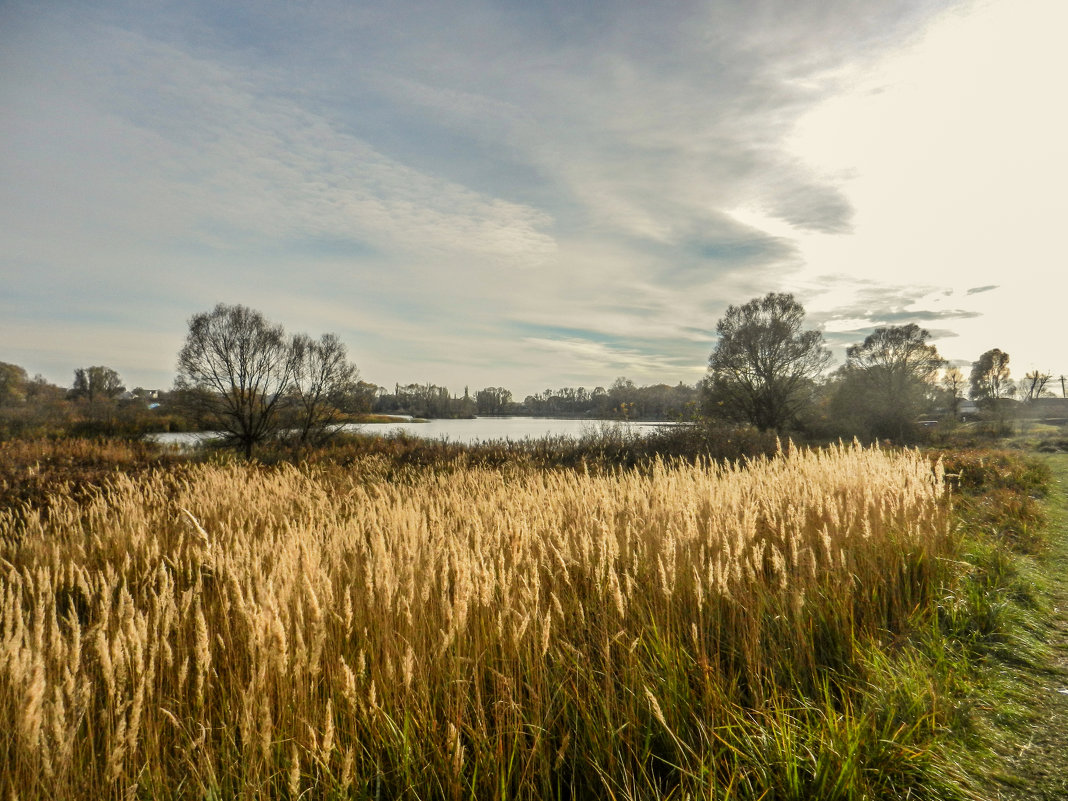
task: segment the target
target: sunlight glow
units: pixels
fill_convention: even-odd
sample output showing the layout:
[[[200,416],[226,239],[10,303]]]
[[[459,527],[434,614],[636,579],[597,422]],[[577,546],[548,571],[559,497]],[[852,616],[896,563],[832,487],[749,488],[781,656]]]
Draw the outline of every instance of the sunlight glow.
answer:
[[[1018,372],[1031,363],[1050,370],[1065,364],[1059,319],[1063,313],[1063,290],[1068,288],[1062,247],[1068,162],[1064,154],[1068,123],[1061,100],[1068,58],[1060,40],[1068,24],[1068,4],[1054,0],[984,2],[938,17],[916,41],[887,60],[853,76],[851,89],[817,107],[799,122],[788,145],[819,173],[835,177],[856,210],[852,235],[825,235],[796,231],[749,215],[766,232],[791,239],[806,263],[798,284],[806,285],[830,274],[863,277],[890,286],[929,286],[933,290],[953,290],[952,306],[983,313],[985,318],[952,321],[958,336],[939,344],[947,357],[971,359],[994,345],[1015,353]],[[995,327],[999,309],[1032,309],[1027,329]],[[812,306],[818,310],[842,302],[842,292],[831,291]],[[997,290],[968,296],[968,288],[997,284]]]

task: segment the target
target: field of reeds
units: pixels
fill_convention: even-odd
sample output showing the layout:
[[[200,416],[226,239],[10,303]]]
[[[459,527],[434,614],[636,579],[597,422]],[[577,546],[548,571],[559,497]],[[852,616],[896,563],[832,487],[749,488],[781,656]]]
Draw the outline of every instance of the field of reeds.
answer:
[[[959,564],[942,464],[915,453],[841,446],[815,451],[791,449],[741,466],[653,462],[638,470],[557,470],[514,464],[404,470],[372,454],[345,464],[203,464],[113,476],[74,495],[63,491],[0,507],[0,722],[0,791],[8,798],[145,798],[588,799],[947,798],[961,794],[960,777],[940,749],[956,713],[908,639],[917,626],[934,625]]]

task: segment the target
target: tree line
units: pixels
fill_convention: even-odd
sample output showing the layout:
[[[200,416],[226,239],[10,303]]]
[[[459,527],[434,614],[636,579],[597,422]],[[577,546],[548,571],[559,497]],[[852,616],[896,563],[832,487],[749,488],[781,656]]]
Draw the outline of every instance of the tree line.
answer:
[[[488,387],[458,396],[435,384],[396,384],[392,391],[363,380],[337,335],[287,335],[282,327],[245,306],[220,304],[191,318],[172,391],[126,390],[118,373],[105,365],[77,368],[70,389],[58,387],[16,365],[0,362],[0,435],[32,432],[113,433],[168,429],[208,429],[221,432],[229,443],[250,457],[256,443],[281,437],[301,447],[321,444],[368,411],[430,418],[499,415],[534,415],[618,419],[718,421],[815,439],[854,436],[915,442],[932,420],[959,420],[966,395],[993,421],[1004,428],[1014,398],[1027,403],[1053,396],[1053,375],[1035,370],[1019,381],[1012,380],[1008,355],[996,347],[980,355],[966,380],[960,369],[947,363],[929,341],[931,333],[915,324],[881,327],[847,349],[845,363],[828,374],[831,355],[819,330],[805,328],[805,310],[791,294],[772,293],[728,309],[716,326],[717,341],[710,355],[706,377],[697,384],[639,386],[622,376],[608,387],[547,389],[518,401],[506,387]]]
[[[29,434],[130,434],[152,430],[209,430],[220,432],[227,442],[250,457],[256,444],[272,439],[283,439],[299,447],[320,445],[366,413],[403,414],[423,418],[450,418],[483,415],[544,415],[630,419],[678,419],[696,414],[697,387],[683,385],[640,387],[622,376],[609,387],[548,389],[517,402],[505,387],[488,387],[456,398],[447,387],[430,384],[396,384],[392,392],[362,380],[344,345],[335,334],[322,334],[317,340],[305,334],[287,335],[284,328],[245,306],[218,304],[213,310],[193,315],[178,361],[173,390],[127,390],[117,372],[103,365],[76,369],[70,390],[53,385],[38,375],[32,381],[20,366],[0,362],[0,435]]]
[[[515,399],[511,391],[503,387],[488,387],[477,390],[473,395],[466,386],[462,396],[453,396],[447,388],[433,384],[397,384],[392,392],[379,387],[372,404],[372,411],[388,414],[408,414],[416,417],[439,418],[459,418],[481,416],[536,416],[673,421],[692,418],[697,410],[699,395],[697,386],[680,383],[674,386],[663,384],[638,386],[630,379],[620,376],[608,388],[562,387],[528,395],[522,400]]]
[[[805,310],[791,294],[772,293],[739,306],[730,306],[717,325],[718,340],[710,356],[708,373],[703,384],[703,412],[710,417],[745,423],[766,431],[807,433],[816,437],[853,436],[908,442],[918,439],[922,428],[938,419],[957,421],[966,394],[990,418],[1004,425],[1008,404],[1018,398],[1028,403],[1050,396],[1051,374],[1035,370],[1016,383],[1011,378],[1008,354],[997,348],[984,352],[971,366],[969,379],[940,356],[927,330],[913,324],[877,328],[862,341],[847,348],[845,363],[829,374],[825,372],[831,357],[820,331],[804,327]]]

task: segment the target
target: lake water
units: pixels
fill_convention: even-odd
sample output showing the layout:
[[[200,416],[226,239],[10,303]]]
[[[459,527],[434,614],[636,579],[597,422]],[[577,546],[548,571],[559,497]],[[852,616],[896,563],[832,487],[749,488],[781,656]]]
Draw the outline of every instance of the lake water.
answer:
[[[578,437],[599,431],[606,427],[621,427],[628,433],[640,435],[650,433],[661,427],[672,423],[621,422],[601,420],[585,420],[532,417],[485,417],[470,419],[438,419],[420,423],[400,418],[395,422],[345,426],[347,430],[370,435],[388,435],[400,432],[413,436],[431,439],[442,439],[461,444],[499,440],[519,441],[554,436]],[[149,439],[165,444],[189,446],[215,438],[211,432],[193,433],[162,433],[147,435]]]
[[[422,423],[406,421],[393,423],[371,424],[356,427],[360,432],[374,435],[401,432],[418,437],[436,439],[446,439],[452,442],[467,444],[481,441],[538,439],[548,436],[560,436],[577,437],[597,432],[606,427],[621,427],[629,433],[640,434],[650,432],[665,424],[532,417],[486,417],[470,419],[437,419]]]

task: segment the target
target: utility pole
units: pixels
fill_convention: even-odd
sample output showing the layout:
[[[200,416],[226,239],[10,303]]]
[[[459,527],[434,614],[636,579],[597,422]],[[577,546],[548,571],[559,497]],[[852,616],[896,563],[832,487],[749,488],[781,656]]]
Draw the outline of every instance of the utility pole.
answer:
[[[1066,394],[1065,387],[1066,379],[1063,375],[1059,378],[1062,385],[1062,398],[1068,398],[1068,394]]]

